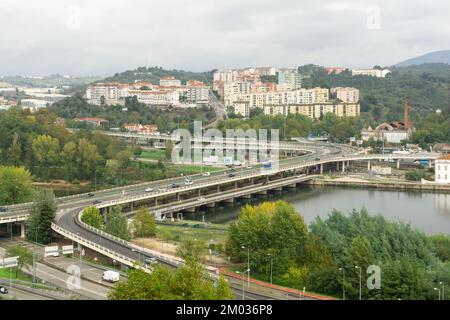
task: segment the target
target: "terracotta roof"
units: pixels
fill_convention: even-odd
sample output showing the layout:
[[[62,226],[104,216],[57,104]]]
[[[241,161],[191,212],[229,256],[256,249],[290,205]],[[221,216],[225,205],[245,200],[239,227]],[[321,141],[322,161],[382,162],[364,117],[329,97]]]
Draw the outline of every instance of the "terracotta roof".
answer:
[[[442,156],[437,159],[439,160],[450,160],[450,154],[449,154]]]

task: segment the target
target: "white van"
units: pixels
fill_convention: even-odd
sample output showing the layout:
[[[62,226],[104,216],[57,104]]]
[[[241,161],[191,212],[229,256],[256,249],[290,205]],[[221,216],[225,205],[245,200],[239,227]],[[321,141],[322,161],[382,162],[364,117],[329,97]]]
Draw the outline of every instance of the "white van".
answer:
[[[102,280],[113,283],[119,281],[120,279],[120,275],[118,272],[110,270],[103,272]]]

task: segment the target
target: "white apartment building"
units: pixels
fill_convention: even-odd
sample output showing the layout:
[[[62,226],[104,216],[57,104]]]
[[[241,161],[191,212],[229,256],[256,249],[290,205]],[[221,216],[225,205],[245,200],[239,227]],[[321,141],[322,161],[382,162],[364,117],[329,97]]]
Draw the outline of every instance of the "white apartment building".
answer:
[[[186,89],[187,87],[186,93],[186,97],[187,101],[202,104],[208,103],[209,99],[209,89],[203,82],[199,81],[192,80],[187,82]]]
[[[448,154],[436,159],[435,164],[435,182],[438,183],[450,184],[450,154]]]
[[[302,78],[300,72],[299,74],[297,70],[288,70],[280,69],[278,72],[278,84],[282,85],[286,85],[290,86],[293,90],[299,89],[301,88]]]
[[[175,78],[175,77],[168,76],[160,79],[160,86],[181,86],[181,81]]]
[[[144,103],[148,105],[179,105],[179,93],[176,91],[161,91],[139,90],[130,90],[129,92],[130,96],[136,96],[139,102]]]
[[[362,75],[371,76],[382,78],[383,78],[392,71],[385,69],[381,70],[377,69],[353,69],[352,72],[352,76]]]
[[[351,103],[338,103],[328,102],[326,103],[321,103],[293,105],[268,105],[264,106],[264,114],[274,116],[280,114],[286,116],[290,114],[302,114],[310,118],[315,119],[320,119],[324,115],[328,113],[332,113],[339,117],[357,117],[360,113],[360,105]]]
[[[336,98],[344,102],[349,103],[355,103],[359,102],[359,90],[355,88],[347,87],[337,87],[331,89],[331,93],[336,94]]]
[[[120,84],[116,83],[98,83],[88,87],[86,91],[86,98],[90,103],[100,105],[103,96],[104,99],[106,104],[114,104],[118,102],[119,98],[119,88]]]

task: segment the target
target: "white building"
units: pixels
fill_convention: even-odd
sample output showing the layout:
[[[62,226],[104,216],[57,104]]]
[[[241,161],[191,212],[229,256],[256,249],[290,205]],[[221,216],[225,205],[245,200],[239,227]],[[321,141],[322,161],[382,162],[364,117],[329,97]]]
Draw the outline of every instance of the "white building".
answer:
[[[435,166],[435,182],[437,183],[441,183],[450,184],[450,155],[448,154],[436,159]]]
[[[389,70],[387,69],[378,70],[380,69],[353,69],[352,72],[352,76],[362,75],[378,77],[379,78],[383,78],[392,71]]]
[[[175,78],[175,77],[168,76],[160,79],[160,86],[181,86],[181,81]]]
[[[208,103],[209,99],[209,88],[203,82],[194,80],[189,80],[191,81],[187,81],[186,88],[187,88],[186,93],[186,98],[188,102],[198,103],[200,104],[204,104]]]

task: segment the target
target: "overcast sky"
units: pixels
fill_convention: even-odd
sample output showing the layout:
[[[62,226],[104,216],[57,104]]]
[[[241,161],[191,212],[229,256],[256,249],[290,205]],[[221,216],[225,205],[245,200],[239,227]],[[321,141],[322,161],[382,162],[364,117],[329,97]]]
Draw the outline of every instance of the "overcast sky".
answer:
[[[144,65],[198,71],[204,71],[216,68],[263,66],[291,67],[311,63],[328,66],[369,67],[376,65],[392,65],[405,59],[436,50],[450,49],[450,0],[372,0],[329,1],[279,0],[61,0],[0,0],[0,75],[26,74],[39,75],[55,73],[79,75],[107,75]]]

